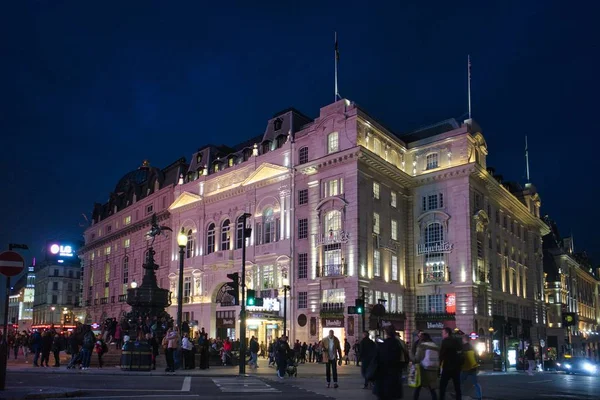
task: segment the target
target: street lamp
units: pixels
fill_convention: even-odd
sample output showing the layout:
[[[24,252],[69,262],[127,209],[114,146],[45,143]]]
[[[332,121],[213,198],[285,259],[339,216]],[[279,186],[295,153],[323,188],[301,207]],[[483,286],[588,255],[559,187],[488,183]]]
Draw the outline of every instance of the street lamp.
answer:
[[[57,307],[54,306],[50,307],[50,308],[52,312],[51,315],[51,325],[55,324],[54,323],[54,311],[57,309],[55,308]]]
[[[184,231],[184,227],[182,227],[180,232],[177,237],[177,241],[179,248],[179,279],[178,283],[177,310],[177,319],[176,323],[180,333],[181,333],[182,314],[183,292],[183,284],[184,262],[184,255],[188,240],[187,234]]]
[[[284,301],[284,312],[283,331],[283,335],[287,336],[287,291],[291,290],[291,288],[289,284],[289,280],[286,276],[283,280]]]
[[[130,287],[134,289],[137,288],[137,282],[135,280],[135,279],[131,282]]]

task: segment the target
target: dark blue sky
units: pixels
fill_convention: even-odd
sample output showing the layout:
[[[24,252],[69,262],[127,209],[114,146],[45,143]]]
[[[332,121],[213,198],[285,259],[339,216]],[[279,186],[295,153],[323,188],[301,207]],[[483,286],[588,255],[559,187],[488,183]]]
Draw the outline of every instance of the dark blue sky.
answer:
[[[17,242],[29,243],[39,257],[45,239],[77,237],[81,234],[82,213],[90,213],[94,202],[104,202],[120,177],[148,158],[153,165],[162,167],[208,142],[236,143],[263,132],[269,116],[292,105],[312,117],[333,99],[333,31],[338,30],[340,51],[340,92],[399,134],[445,118],[462,116],[467,110],[466,60],[469,53],[473,61],[473,117],[481,124],[490,152],[488,163],[507,179],[524,182],[524,136],[529,136],[531,175],[543,199],[543,212],[555,217],[564,236],[574,232],[576,249],[588,248],[599,262],[597,225],[600,213],[595,204],[600,192],[593,160],[598,156],[597,122],[600,62],[598,16],[600,8],[577,8],[578,2],[554,1],[451,2],[445,1],[391,2],[385,6],[364,2],[291,1],[219,2],[109,1],[94,9],[87,1],[14,1],[0,23],[2,59],[0,63],[0,130],[4,143],[0,166],[2,193],[0,201],[0,243]]]

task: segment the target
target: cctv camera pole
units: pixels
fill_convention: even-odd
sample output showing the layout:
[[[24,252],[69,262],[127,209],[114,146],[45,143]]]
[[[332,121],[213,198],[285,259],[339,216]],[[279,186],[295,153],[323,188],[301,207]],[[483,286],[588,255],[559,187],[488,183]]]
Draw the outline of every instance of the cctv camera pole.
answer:
[[[245,375],[246,355],[246,301],[245,297],[246,291],[245,278],[246,248],[246,239],[252,231],[246,228],[246,221],[251,215],[245,212],[242,216],[242,224],[243,228],[242,233],[243,238],[242,249],[241,283],[240,284],[241,292],[240,299],[241,297],[240,306],[241,306],[240,313],[240,335],[239,370],[239,375]]]

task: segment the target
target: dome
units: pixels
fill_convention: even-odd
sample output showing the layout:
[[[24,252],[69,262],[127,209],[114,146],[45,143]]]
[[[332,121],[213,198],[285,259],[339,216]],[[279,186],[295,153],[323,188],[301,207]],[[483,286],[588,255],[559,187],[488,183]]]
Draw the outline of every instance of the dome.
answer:
[[[149,163],[146,159],[142,165],[137,169],[130,172],[126,174],[120,179],[115,188],[114,193],[124,193],[128,192],[131,187],[135,185],[140,185],[148,180],[152,172],[160,172],[157,168],[151,167]]]

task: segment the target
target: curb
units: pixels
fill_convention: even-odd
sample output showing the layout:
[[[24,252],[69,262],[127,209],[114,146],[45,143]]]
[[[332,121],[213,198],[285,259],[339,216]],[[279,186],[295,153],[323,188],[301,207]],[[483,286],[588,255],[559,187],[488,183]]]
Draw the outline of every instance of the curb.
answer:
[[[43,392],[45,391],[35,392],[29,391],[16,389],[15,392],[20,392],[20,394],[10,394],[10,388],[8,391],[9,393],[4,392],[0,392],[0,400],[12,400],[35,399],[41,399],[62,398],[77,397],[85,395],[87,391],[80,389],[75,389],[71,390],[59,391]]]

